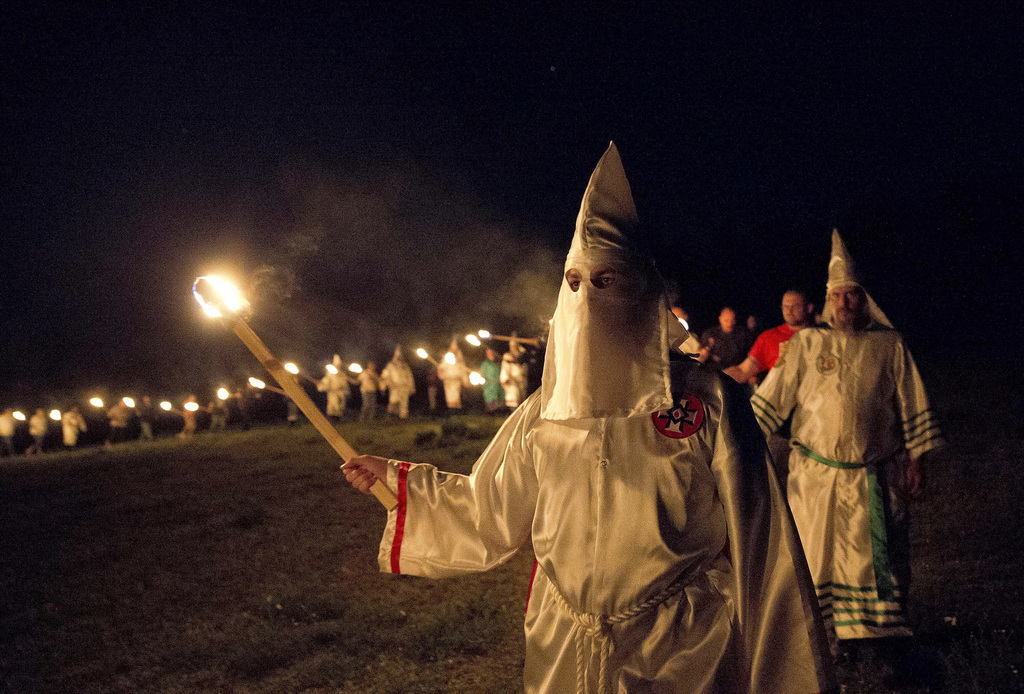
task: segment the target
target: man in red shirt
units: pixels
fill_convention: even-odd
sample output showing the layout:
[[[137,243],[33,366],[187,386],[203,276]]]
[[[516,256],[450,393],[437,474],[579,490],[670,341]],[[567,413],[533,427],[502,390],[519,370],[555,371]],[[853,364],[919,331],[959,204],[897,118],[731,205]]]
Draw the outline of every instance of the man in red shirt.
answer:
[[[807,302],[806,296],[798,290],[787,290],[783,296],[782,302],[783,324],[765,331],[759,335],[745,360],[737,365],[722,371],[741,383],[748,382],[755,386],[777,362],[784,344],[799,330],[811,325],[814,306]],[[788,435],[788,422],[780,432],[776,432],[770,436],[767,443],[777,474],[784,485],[788,474],[788,459],[790,445]]]
[[[778,359],[782,345],[799,330],[810,325],[814,306],[808,302],[804,294],[797,290],[789,290],[783,295],[782,302],[783,324],[765,331],[758,336],[746,359],[737,365],[722,370],[740,383],[747,382],[756,383],[758,376],[765,374],[772,368]]]

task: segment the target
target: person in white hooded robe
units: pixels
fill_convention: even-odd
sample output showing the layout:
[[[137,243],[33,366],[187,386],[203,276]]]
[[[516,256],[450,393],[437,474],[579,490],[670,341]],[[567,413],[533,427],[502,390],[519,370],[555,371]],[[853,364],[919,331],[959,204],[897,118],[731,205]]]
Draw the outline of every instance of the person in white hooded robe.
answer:
[[[504,390],[506,406],[513,409],[519,405],[526,397],[528,368],[524,358],[523,349],[516,340],[509,340],[509,350],[502,357],[499,381]]]
[[[334,354],[332,363],[334,371],[327,370],[324,376],[317,384],[317,391],[327,393],[327,404],[326,413],[328,417],[343,419],[350,384],[358,383],[347,374],[343,368],[340,355]]]
[[[414,378],[409,364],[405,361],[402,353],[401,346],[396,346],[392,360],[387,364],[381,374],[381,383],[389,392],[389,399],[387,411],[389,415],[396,415],[403,420],[408,418],[409,410],[409,397],[415,393],[415,387]]]
[[[689,358],[670,359],[670,352],[689,336],[670,312],[662,281],[638,242],[636,212],[617,150],[612,143],[592,175],[582,203],[549,338],[541,386],[508,419],[467,476],[439,472],[435,467],[360,455],[343,466],[348,481],[365,493],[377,478],[398,490],[399,505],[390,512],[378,556],[381,571],[438,577],[485,570],[503,562],[531,539],[537,560],[527,607],[524,682],[526,692],[820,692],[835,688],[826,640],[792,521],[767,462],[763,438],[738,386]]]
[[[908,499],[921,495],[921,459],[944,442],[914,361],[901,335],[862,286],[838,231],[833,231],[823,323],[797,332],[750,401],[765,435],[773,434],[792,415],[789,461],[788,499],[796,521],[834,650],[842,640],[909,637],[912,633],[905,614],[909,578]],[[889,652],[899,646],[891,641],[885,643]]]
[[[87,431],[87,425],[77,406],[73,406],[70,410],[64,412],[61,417],[63,440],[64,445],[69,448],[75,447],[78,441],[79,435]]]
[[[453,337],[449,350],[437,368],[439,378],[443,384],[447,407],[454,410],[462,408],[461,396],[463,387],[469,385],[469,370],[465,363],[463,354],[458,344],[458,337]]]

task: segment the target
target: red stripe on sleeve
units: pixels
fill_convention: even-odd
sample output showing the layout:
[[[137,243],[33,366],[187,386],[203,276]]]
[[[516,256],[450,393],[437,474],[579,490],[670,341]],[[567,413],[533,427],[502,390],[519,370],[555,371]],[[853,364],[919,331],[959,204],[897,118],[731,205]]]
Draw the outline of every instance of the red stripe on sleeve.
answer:
[[[397,496],[398,500],[396,526],[391,551],[391,573],[400,574],[400,560],[401,546],[403,538],[407,504],[407,476],[410,464],[402,461],[399,466]]]
[[[524,608],[524,613],[528,611],[529,604],[532,592],[534,581],[538,566],[538,561],[535,559],[528,588],[528,592],[526,598],[526,604]]]

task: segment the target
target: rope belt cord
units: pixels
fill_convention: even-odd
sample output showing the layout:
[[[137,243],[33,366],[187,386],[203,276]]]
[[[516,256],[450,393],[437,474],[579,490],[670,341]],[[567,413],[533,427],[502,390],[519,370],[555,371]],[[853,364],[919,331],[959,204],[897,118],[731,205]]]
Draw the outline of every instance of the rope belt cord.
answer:
[[[576,644],[577,667],[576,688],[577,694],[588,694],[586,675],[587,658],[585,652],[586,638],[590,638],[590,657],[592,658],[596,649],[599,656],[598,694],[609,694],[611,685],[609,681],[608,662],[614,647],[612,631],[613,626],[624,623],[648,612],[666,602],[683,591],[692,575],[684,574],[674,580],[664,589],[650,598],[620,613],[612,615],[602,615],[580,612],[570,606],[553,582],[549,581],[556,602],[574,623],[570,633]]]

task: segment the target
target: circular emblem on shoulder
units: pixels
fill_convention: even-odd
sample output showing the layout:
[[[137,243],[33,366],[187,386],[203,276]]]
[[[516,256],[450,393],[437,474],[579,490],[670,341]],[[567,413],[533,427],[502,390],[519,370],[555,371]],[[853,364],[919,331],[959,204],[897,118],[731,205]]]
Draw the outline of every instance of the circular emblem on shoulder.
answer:
[[[684,394],[680,399],[678,405],[668,410],[655,412],[651,415],[654,425],[658,432],[670,438],[679,439],[688,437],[697,431],[701,426],[704,420],[704,406],[698,398],[692,395]]]
[[[820,354],[816,360],[816,367],[818,372],[823,375],[829,375],[837,370],[839,361],[838,358],[831,354]]]

